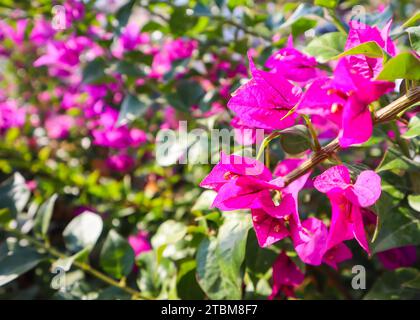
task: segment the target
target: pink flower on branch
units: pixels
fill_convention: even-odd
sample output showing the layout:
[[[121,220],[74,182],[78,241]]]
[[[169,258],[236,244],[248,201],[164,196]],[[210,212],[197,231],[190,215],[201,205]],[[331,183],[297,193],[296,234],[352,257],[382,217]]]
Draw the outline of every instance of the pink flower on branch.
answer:
[[[374,171],[368,170],[361,172],[354,184],[352,184],[349,171],[345,166],[341,165],[330,168],[316,178],[313,184],[317,190],[328,195],[332,206],[332,215],[330,229],[327,242],[327,250],[345,241],[355,238],[366,252],[370,253],[363,222],[362,209],[372,205],[379,199],[381,192],[381,179]]]

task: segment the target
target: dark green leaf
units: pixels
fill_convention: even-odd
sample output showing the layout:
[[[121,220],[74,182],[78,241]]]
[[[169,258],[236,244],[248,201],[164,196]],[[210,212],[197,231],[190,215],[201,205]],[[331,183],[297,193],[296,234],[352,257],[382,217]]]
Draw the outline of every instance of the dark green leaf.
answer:
[[[198,281],[201,287],[211,299],[240,299],[242,296],[242,279],[243,275],[241,267],[245,257],[245,250],[248,231],[251,226],[249,216],[242,213],[230,213],[225,216],[225,221],[219,231],[217,238],[204,239],[200,245],[197,252],[197,273]]]
[[[14,280],[24,273],[32,269],[42,260],[42,256],[33,249],[28,247],[18,247],[0,260],[0,287]]]
[[[283,149],[286,153],[293,154],[298,154],[307,150],[311,148],[311,139],[307,128],[303,125],[297,125],[292,127],[285,129],[281,131],[280,142]]]
[[[136,1],[134,0],[130,0],[120,8],[119,9],[116,14],[116,17],[118,21],[118,25],[119,29],[127,25],[129,18],[130,18],[133,7]]]
[[[119,279],[123,277],[128,275],[131,271],[133,267],[135,258],[134,252],[132,248],[128,242],[114,230],[110,230],[106,239],[103,245],[100,256],[100,263],[102,268],[109,274],[115,278]]]
[[[378,299],[381,300],[401,300],[420,299],[420,290],[408,287],[402,284],[407,283],[419,277],[419,271],[413,268],[402,268],[394,271],[387,272],[378,279],[372,288],[369,292],[364,298],[366,300]]]
[[[127,94],[124,99],[122,103],[121,108],[119,115],[118,121],[118,125],[123,125],[133,121],[137,118],[141,116],[147,109],[147,105],[144,101],[140,101],[136,96],[129,94]]]
[[[20,173],[16,172],[13,176],[4,181],[0,186],[0,209],[7,209],[9,213],[14,216],[22,211],[26,205],[30,197],[30,191],[27,186],[24,177]]]
[[[392,197],[386,193],[384,191],[379,202],[375,206],[375,210],[377,213],[379,218],[379,222],[377,234],[372,244],[372,251],[375,253],[398,247],[409,245],[416,245],[420,244],[420,238],[418,237],[420,230],[420,218],[417,212],[401,206],[397,206],[398,201],[392,204]]]
[[[380,172],[389,170],[394,171],[404,170],[413,171],[419,170],[420,165],[414,161],[406,157],[399,151],[393,148],[389,148],[386,152],[380,164],[376,170],[376,172]]]
[[[105,60],[102,58],[96,58],[88,63],[83,70],[83,75],[82,75],[84,84],[85,83],[96,83],[102,80],[106,77],[105,70],[107,66]]]

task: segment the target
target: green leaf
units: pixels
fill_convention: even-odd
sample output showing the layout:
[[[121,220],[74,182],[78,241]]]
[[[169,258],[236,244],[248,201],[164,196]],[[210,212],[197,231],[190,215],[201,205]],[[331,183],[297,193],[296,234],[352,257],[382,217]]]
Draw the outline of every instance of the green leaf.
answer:
[[[389,148],[385,153],[383,158],[381,162],[376,170],[377,173],[389,170],[392,171],[398,171],[402,170],[415,171],[419,170],[420,165],[414,161],[406,157],[399,151],[393,148]]]
[[[139,100],[136,96],[129,94],[127,95],[126,95],[122,103],[117,124],[119,125],[123,125],[133,121],[137,118],[141,116],[147,110],[147,106],[145,102]]]
[[[419,271],[413,268],[402,268],[394,271],[387,272],[380,277],[375,283],[372,288],[369,292],[364,298],[366,300],[378,299],[381,300],[403,300],[420,299],[420,290],[408,287],[402,284],[407,283],[419,277]]]
[[[303,51],[307,54],[315,57],[319,63],[324,63],[343,52],[345,45],[346,40],[346,36],[339,32],[332,32],[323,35],[314,39],[305,47]]]
[[[204,294],[202,290],[198,284],[196,278],[196,260],[189,260],[182,263],[179,269],[177,276],[177,290],[178,294],[181,299],[193,300],[202,299],[204,298]]]
[[[174,7],[174,8],[169,20],[169,26],[172,33],[177,36],[184,36],[184,34],[188,32],[188,30],[192,29],[197,21],[197,17],[190,15],[192,16],[187,15],[186,10],[187,8],[183,6],[178,6],[180,7]]]
[[[315,5],[328,8],[331,9],[335,9],[337,6],[339,1],[337,0],[315,0],[314,3]]]
[[[14,216],[22,211],[26,205],[30,197],[30,191],[26,184],[24,177],[20,173],[16,172],[13,176],[4,181],[0,186],[0,209],[7,209],[10,215]]]
[[[404,52],[390,59],[384,66],[381,72],[377,77],[378,80],[384,80],[393,81],[399,79],[420,80],[420,61],[412,53]]]
[[[69,271],[75,260],[76,261],[87,262],[89,256],[90,250],[91,249],[87,247],[71,256],[63,258],[60,258],[53,262],[52,267],[52,269],[59,268],[63,269],[65,272]]]
[[[420,26],[416,26],[418,27],[412,27],[408,28],[405,30],[408,34],[409,38],[409,41],[411,45],[412,49],[414,49],[416,52],[420,50]]]
[[[335,60],[341,58],[345,56],[356,55],[360,54],[373,58],[382,58],[385,54],[381,47],[374,41],[370,41],[361,44],[349,49],[342,53],[338,55],[331,58],[331,60]]]
[[[72,252],[76,252],[80,251],[85,248],[89,248],[92,249],[99,237],[102,231],[103,226],[103,222],[101,217],[97,214],[87,211],[79,215],[72,220],[66,227],[63,232],[64,239],[67,249]]]
[[[202,211],[209,210],[217,194],[214,190],[205,190],[199,196],[191,209],[191,211]]]
[[[132,12],[133,7],[136,1],[135,0],[131,0],[129,1],[121,7],[119,9],[116,14],[116,17],[118,21],[118,24],[119,30],[123,27],[127,25],[128,22]]]
[[[213,15],[212,14],[209,8],[206,6],[200,3],[197,3],[193,10],[193,15],[196,16],[205,16],[209,17]]]
[[[137,285],[143,294],[161,299],[175,298],[173,292],[176,288],[176,268],[174,263],[171,260],[163,258],[160,262],[153,251],[149,251],[138,256],[137,263],[140,271],[137,280]]]
[[[402,26],[404,28],[406,28],[417,25],[417,21],[420,20],[420,11],[417,11],[414,15],[409,18]]]
[[[200,84],[194,81],[186,80],[182,80],[177,84],[175,93],[172,93],[167,96],[168,101],[171,105],[177,109],[185,112],[189,112],[190,108],[194,105],[199,105],[201,100],[204,96],[206,92],[203,89]]]
[[[133,267],[135,259],[135,255],[133,250],[129,243],[120,235],[116,231],[112,229],[108,234],[101,251],[100,256],[100,264],[103,269],[109,274],[115,278],[119,279],[123,277],[128,275],[131,271]]]
[[[302,17],[300,18],[292,24],[291,28],[292,32],[292,36],[295,38],[302,34],[306,31],[313,28],[317,25],[317,21],[316,20]]]
[[[420,290],[420,273],[418,273],[417,277],[406,282],[401,285],[404,287],[411,288],[415,289]]]
[[[306,18],[316,16],[321,17],[325,14],[323,14],[323,9],[306,3],[301,3],[293,13],[279,28],[285,28],[291,26],[298,20],[302,18]]]
[[[141,77],[145,75],[143,71],[136,65],[133,63],[126,61],[119,61],[115,66],[115,72],[119,73],[120,74],[129,76],[134,77]]]
[[[420,195],[409,195],[408,198],[408,202],[411,208],[418,212],[420,212]]]
[[[102,58],[96,58],[88,63],[83,70],[82,76],[84,84],[85,83],[97,83],[104,79],[106,77],[105,70],[107,66],[105,60]]]
[[[42,256],[33,249],[28,247],[17,247],[17,248],[1,259],[0,260],[0,287],[14,280],[24,273],[32,269],[37,266],[40,261],[42,260]]]
[[[410,139],[414,138],[420,135],[420,118],[419,116],[415,116],[411,118],[408,126],[408,130],[402,135],[403,138]]]
[[[54,205],[58,196],[57,194],[53,194],[47,201],[43,203],[39,209],[35,218],[34,225],[34,232],[44,237],[45,237],[48,231],[53,212]]]
[[[389,199],[382,203],[382,209],[378,210],[378,205],[375,206],[375,210],[378,214],[379,220],[377,235],[372,244],[372,249],[373,253],[381,252],[390,249],[410,245],[416,245],[420,244],[419,231],[420,233],[420,223],[419,214],[416,212],[407,208],[397,205],[399,201],[389,204],[390,199]],[[392,197],[383,192],[381,199],[384,197],[388,197],[392,199]]]
[[[209,298],[214,299],[241,299],[242,295],[242,285],[243,271],[241,267],[243,263],[245,256],[246,243],[248,231],[251,227],[250,216],[242,213],[230,213],[225,215],[225,220],[219,231],[217,238],[204,239],[201,243],[198,248],[196,259],[197,263],[197,272],[198,282]]]
[[[183,223],[172,220],[168,220],[160,225],[156,233],[151,240],[153,247],[157,249],[158,248],[163,245],[174,244],[181,240],[185,237],[187,231],[187,227]]]
[[[286,153],[293,154],[298,154],[307,150],[311,148],[311,139],[307,127],[303,125],[297,125],[280,131],[281,135],[280,138],[280,143],[283,149]]]

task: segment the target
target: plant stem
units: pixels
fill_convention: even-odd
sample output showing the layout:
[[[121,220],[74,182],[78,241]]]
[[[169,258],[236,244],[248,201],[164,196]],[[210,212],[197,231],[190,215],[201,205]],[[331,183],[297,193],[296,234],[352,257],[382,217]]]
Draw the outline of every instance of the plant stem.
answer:
[[[108,284],[118,288],[131,295],[132,299],[150,299],[145,297],[138,291],[126,285],[122,282],[119,282],[97,270],[91,267],[89,264],[75,260],[73,263],[74,266],[80,269],[102,281]],[[0,226],[4,231],[14,235],[18,238],[26,240],[37,248],[45,250],[49,254],[55,258],[64,259],[69,257],[60,252],[54,248],[40,241],[29,235],[25,234],[20,231],[16,229],[5,226]]]
[[[387,105],[387,106],[377,111],[374,116],[374,124],[377,124],[391,121],[396,119],[401,112],[403,112],[413,105],[420,101],[420,87],[416,87],[411,89],[403,96]],[[289,184],[306,173],[311,170],[317,165],[325,160],[340,149],[338,138],[336,138],[318,152],[315,153],[299,167],[288,174],[284,178],[285,185]]]
[[[335,25],[337,29],[345,35],[347,35],[347,27],[346,27],[333,9],[329,9],[328,12],[334,25]]]
[[[310,119],[307,115],[303,115],[303,117],[305,121],[312,138],[314,145],[315,152],[319,152],[321,149],[321,145],[320,145],[316,131],[312,124]]]
[[[271,37],[264,35],[261,34],[249,29],[241,24],[233,20],[225,18],[226,17],[220,16],[215,16],[211,17],[213,18],[222,22],[222,23],[230,25],[238,29],[243,31],[243,32],[252,36],[260,38],[268,42],[270,42],[272,41]]]

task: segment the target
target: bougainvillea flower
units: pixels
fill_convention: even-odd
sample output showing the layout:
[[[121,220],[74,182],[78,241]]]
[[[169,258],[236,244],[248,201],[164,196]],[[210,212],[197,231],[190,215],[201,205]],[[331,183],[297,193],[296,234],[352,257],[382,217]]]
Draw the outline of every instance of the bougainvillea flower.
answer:
[[[313,81],[302,96],[297,106],[297,112],[301,114],[315,115],[323,117],[341,126],[342,112],[342,107],[346,102],[346,95],[340,95],[340,92],[332,90],[332,79],[326,77],[322,77]]]
[[[366,142],[371,137],[373,129],[373,125],[369,108],[370,103],[379,99],[384,94],[392,90],[395,84],[387,81],[373,81],[366,79],[355,71],[347,60],[341,59],[334,72],[334,79],[331,85],[336,89],[347,94],[348,98],[343,108],[342,123],[339,137],[340,147],[347,147],[354,144]]]
[[[294,48],[292,35],[290,36],[286,47],[279,50],[269,57],[264,66],[275,72],[282,74],[286,79],[298,82],[306,82],[319,76],[320,72],[316,67],[317,63],[315,58],[306,55]]]
[[[254,144],[256,141],[256,129],[245,126],[238,117],[234,117],[231,121],[230,125],[234,128],[235,140],[238,143],[245,146]]]
[[[234,155],[227,156],[222,151],[220,161],[204,179],[199,186],[216,190],[218,193],[212,205],[224,211],[248,208],[255,209],[264,208],[267,212],[271,212],[276,209],[271,196],[270,190],[281,190],[284,182],[280,179],[273,179],[270,170],[257,160],[245,157]]]
[[[326,78],[320,78],[313,81],[303,95],[298,104],[297,109],[298,113],[308,114],[325,117],[339,127],[339,138],[340,146],[344,148],[356,144],[365,142],[371,137],[373,129],[373,125],[369,108],[369,104],[377,100],[384,94],[390,91],[394,88],[394,83],[386,81],[375,81],[365,78],[358,73],[347,60],[342,58],[337,65],[332,79]]]
[[[369,253],[369,248],[365,232],[361,208],[371,206],[379,199],[381,192],[381,179],[374,171],[368,170],[361,172],[354,184],[352,184],[349,171],[346,166],[341,165],[330,168],[316,178],[313,184],[317,190],[328,195],[332,206],[332,215],[328,241],[327,250],[346,240],[355,238],[364,249]]]
[[[289,231],[286,225],[287,221],[283,218],[276,218],[272,216],[267,213],[262,209],[253,209],[251,210],[253,225],[256,235],[260,247],[266,247],[289,236]]]
[[[345,48],[345,50],[348,50],[363,43],[373,41],[377,43],[385,52],[392,56],[396,55],[396,47],[389,35],[392,22],[392,19],[387,23],[383,30],[379,30],[376,26],[370,26],[358,21],[353,20],[349,22],[350,28]],[[361,54],[346,57],[346,58],[357,72],[365,78],[370,79],[374,78],[381,72],[383,65],[383,58],[371,58]]]
[[[337,264],[352,258],[352,254],[350,250],[344,243],[341,243],[331,248],[326,252],[325,253],[322,262],[328,265],[337,270],[338,268]]]
[[[130,23],[125,26],[120,35],[113,50],[113,54],[120,59],[125,51],[130,51],[135,50],[137,46],[148,43],[150,40],[148,34],[140,33],[140,27],[135,23]]]
[[[131,169],[132,169],[135,164],[135,161],[133,157],[125,153],[120,153],[122,154],[116,154],[111,156],[106,159],[106,163],[109,168],[116,171],[120,171],[125,172]]]
[[[13,27],[2,20],[0,20],[0,33],[3,37],[11,39],[15,44],[19,46],[22,45],[25,37],[25,33],[28,23],[28,19],[19,19],[16,23],[15,27]]]
[[[0,103],[0,132],[3,132],[8,129],[12,127],[21,127],[25,123],[25,119],[27,111],[24,107],[19,107],[16,100],[8,100]]]
[[[281,120],[297,103],[301,93],[301,89],[291,83],[279,73],[274,73],[258,70],[255,66],[250,56],[249,61],[252,79],[235,91],[228,103],[228,107],[232,110],[245,126],[269,130],[284,129],[294,124],[296,116],[293,114]]]
[[[312,265],[319,265],[324,263],[337,270],[337,264],[349,259],[353,256],[347,246],[342,243],[337,244],[331,248],[328,247],[328,240],[329,234],[326,225],[321,220],[311,217],[302,222],[301,224],[293,218],[290,222],[291,236],[297,253],[299,257],[304,263]]]
[[[128,241],[134,252],[136,257],[145,252],[149,252],[152,248],[150,243],[148,239],[148,233],[144,231],[140,230],[137,234],[129,236]]]
[[[163,47],[160,51],[156,53],[153,59],[151,70],[150,77],[160,79],[166,73],[171,70],[172,63],[177,60],[186,59],[190,57],[198,46],[198,42],[194,40],[179,38],[181,39],[169,40],[164,43]]]
[[[281,292],[287,297],[295,297],[295,288],[299,286],[304,280],[304,275],[292,260],[287,256],[285,252],[281,252],[275,261],[273,265],[273,281],[272,292],[269,298],[270,300],[274,298]]]
[[[106,107],[100,115],[97,121],[93,121],[92,135],[94,139],[93,143],[100,146],[121,149],[129,147],[136,147],[142,144],[146,141],[146,134],[141,130],[136,128],[130,129],[127,125],[117,126],[118,116],[118,112],[110,107]]]
[[[301,223],[291,220],[290,224],[291,230],[291,235],[296,252],[301,260],[305,263],[313,265],[320,265],[322,262],[324,254],[327,249],[328,229],[322,221],[314,217],[310,217]]]
[[[262,205],[263,209],[252,209],[252,219],[258,242],[261,247],[266,247],[288,236],[290,233],[287,227],[291,220],[295,221],[300,224],[298,209],[298,193],[304,186],[310,174],[310,172],[294,181],[286,187],[280,189],[276,189],[276,193],[275,197],[278,197],[279,204],[274,206],[270,205],[272,203],[271,199],[267,199],[268,205]],[[285,159],[279,163],[274,172],[275,176],[279,177],[279,180],[288,173],[299,166],[304,160],[302,159]]]
[[[33,27],[29,37],[30,41],[36,45],[36,46],[40,46],[46,44],[49,40],[53,38],[55,31],[52,27],[50,22],[43,18],[39,18],[34,21],[34,27]]]
[[[416,255],[416,246],[405,246],[391,249],[381,252],[377,254],[380,261],[384,267],[389,270],[394,270],[398,268],[405,267],[409,267],[415,264],[417,258]]]
[[[53,115],[49,116],[45,122],[45,126],[47,133],[48,136],[53,139],[63,139],[68,137],[70,130],[75,124],[75,120],[73,117],[63,114],[65,115]]]

